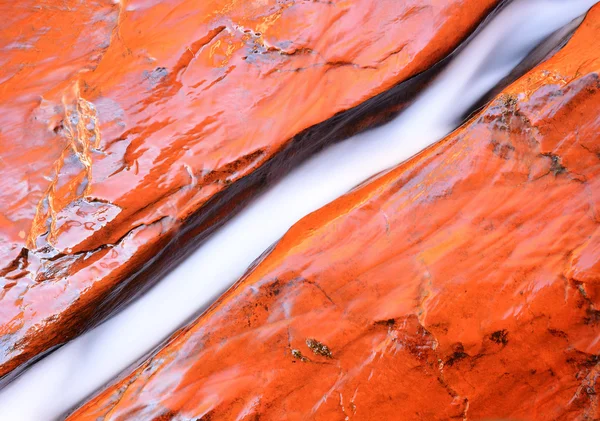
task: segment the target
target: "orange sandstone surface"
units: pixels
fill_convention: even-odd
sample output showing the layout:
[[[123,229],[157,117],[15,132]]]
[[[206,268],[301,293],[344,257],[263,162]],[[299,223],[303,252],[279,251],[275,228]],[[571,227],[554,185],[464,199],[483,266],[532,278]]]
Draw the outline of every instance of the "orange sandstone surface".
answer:
[[[73,337],[158,276],[185,251],[236,209],[254,190],[293,163],[290,157],[309,153],[330,138],[335,119],[348,114],[357,128],[373,124],[379,117],[363,104],[395,88],[400,96],[388,98],[386,105],[400,107],[408,98],[410,79],[440,62],[468,36],[499,1],[495,0],[334,0],[330,1],[288,0],[241,1],[233,0],[136,0],[44,1],[24,0],[0,5],[0,14],[4,22],[0,36],[0,287],[0,377]],[[160,254],[167,248],[177,251],[168,259]]]
[[[600,418],[598,403],[600,364],[600,91],[600,5],[593,10],[564,49],[504,90],[491,104],[446,139],[298,222],[256,266],[193,323],[177,332],[161,350],[73,413],[68,420],[302,420],[443,420],[454,419],[591,420]]]

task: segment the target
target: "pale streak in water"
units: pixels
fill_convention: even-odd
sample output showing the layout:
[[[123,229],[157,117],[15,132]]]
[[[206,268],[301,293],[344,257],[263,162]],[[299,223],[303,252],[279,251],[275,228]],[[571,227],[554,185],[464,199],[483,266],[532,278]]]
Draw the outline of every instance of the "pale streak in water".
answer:
[[[413,105],[389,124],[356,136],[323,151],[299,167],[261,196],[213,235],[193,254],[146,294],[110,320],[66,345],[34,365],[0,393],[0,421],[37,421],[59,419],[68,411],[158,344],[234,282],[261,253],[277,240],[299,219],[343,194],[368,178],[405,160],[442,137],[454,128],[459,118],[504,77],[544,38],[586,11],[597,0],[518,0],[506,7],[453,61]]]

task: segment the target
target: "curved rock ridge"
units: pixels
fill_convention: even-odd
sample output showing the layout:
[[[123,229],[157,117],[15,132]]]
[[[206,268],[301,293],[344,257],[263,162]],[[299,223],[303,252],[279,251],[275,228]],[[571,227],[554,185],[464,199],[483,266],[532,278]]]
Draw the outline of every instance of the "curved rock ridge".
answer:
[[[499,1],[495,0],[407,1],[338,0],[330,1],[289,0],[239,1],[230,0],[116,1],[28,1],[2,6],[8,19],[0,37],[2,68],[0,72],[0,167],[3,171],[0,198],[0,377],[74,336],[154,279],[191,244],[228,216],[272,174],[280,173],[299,156],[323,145],[327,124],[314,133],[311,129],[350,109],[434,66],[466,38]],[[381,117],[358,111],[355,130],[375,123]],[[160,255],[167,246],[174,252],[168,258]],[[394,106],[401,107],[404,96],[399,96]]]
[[[437,420],[460,419],[588,420],[600,418],[598,398],[600,375],[600,83],[600,6],[595,7],[564,49],[505,89],[492,103],[446,139],[299,221],[253,269],[196,320],[175,334],[163,348],[73,413],[69,421],[142,419],[153,420],[313,419],[318,420]]]

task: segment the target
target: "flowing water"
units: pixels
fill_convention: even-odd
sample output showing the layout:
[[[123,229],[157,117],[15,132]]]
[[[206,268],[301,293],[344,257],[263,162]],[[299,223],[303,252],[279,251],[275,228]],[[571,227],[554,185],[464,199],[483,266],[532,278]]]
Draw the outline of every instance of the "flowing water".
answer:
[[[208,239],[199,249],[148,292],[111,319],[64,346],[34,365],[0,392],[0,421],[35,421],[61,419],[69,410],[158,345],[175,330],[211,303],[221,293],[237,280],[254,260],[285,233],[296,221],[345,193],[368,178],[401,162],[438,140],[457,126],[462,118],[492,89],[528,56],[535,47],[550,35],[586,12],[597,0],[517,0],[508,5],[480,32],[408,109],[390,123],[346,140],[319,153],[296,169],[252,203]]]

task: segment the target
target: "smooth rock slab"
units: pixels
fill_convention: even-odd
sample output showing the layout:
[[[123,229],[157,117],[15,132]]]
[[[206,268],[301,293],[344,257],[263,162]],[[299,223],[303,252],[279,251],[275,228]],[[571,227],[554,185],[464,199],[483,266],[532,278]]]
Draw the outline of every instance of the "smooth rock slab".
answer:
[[[434,420],[504,418],[534,420],[579,420],[600,418],[597,395],[600,367],[600,313],[598,308],[600,200],[600,44],[600,7],[595,7],[565,48],[503,91],[488,107],[443,141],[298,222],[264,258],[202,316],[175,334],[162,349],[72,414],[69,420],[196,419]]]

